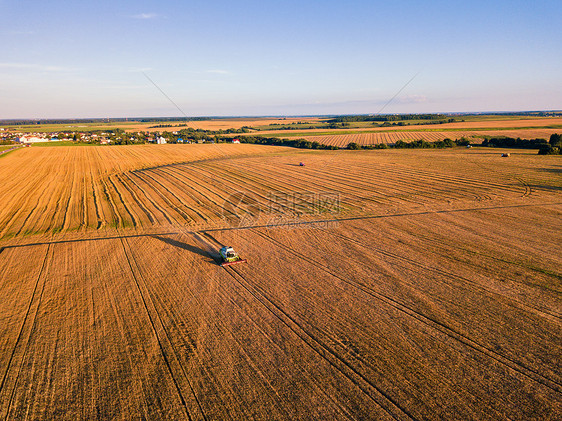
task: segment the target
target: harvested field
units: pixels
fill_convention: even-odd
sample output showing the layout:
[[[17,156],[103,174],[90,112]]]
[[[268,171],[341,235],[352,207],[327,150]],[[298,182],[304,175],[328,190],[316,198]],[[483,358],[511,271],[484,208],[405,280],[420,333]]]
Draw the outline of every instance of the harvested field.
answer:
[[[487,120],[482,120],[457,122],[440,124],[439,127],[450,129],[477,128],[487,128],[491,129],[496,128],[523,128],[534,127],[557,126],[562,126],[562,118],[558,117],[528,118],[516,117],[518,118],[507,118],[503,119],[498,117],[494,117]],[[418,127],[428,128],[432,128],[433,125],[421,125]]]
[[[13,152],[0,161],[0,404],[0,419],[470,419],[555,420],[562,411],[562,312],[561,255],[562,177],[560,156],[538,156],[532,151],[512,151],[508,160],[492,149],[344,151],[319,152],[249,145],[154,145],[150,146],[29,148]],[[224,268],[219,266],[218,247],[232,244],[249,263]]]
[[[295,152],[289,148],[263,147],[256,145],[179,145],[133,147],[79,147],[33,148],[17,151],[5,164],[0,180],[0,199],[4,205],[0,212],[0,239],[34,234],[95,231],[109,227],[143,229],[162,226],[188,226],[192,228],[244,223],[250,219],[265,222],[278,216],[291,217],[302,215],[314,218],[321,193],[337,195],[339,214],[361,214],[403,209],[433,209],[444,205],[459,207],[475,202],[490,203],[499,200],[511,202],[526,194],[528,187],[515,175],[497,174],[504,165],[536,178],[531,184],[539,186],[548,175],[541,172],[543,158],[526,153],[508,163],[498,163],[487,154],[459,149],[437,153],[426,161],[425,156],[410,152],[385,151],[362,156],[345,152],[321,153]],[[449,169],[450,160],[463,159],[463,168]],[[278,194],[293,201],[289,204],[277,203]],[[307,159],[308,167],[294,168],[300,159]],[[446,169],[434,165],[440,159]],[[544,195],[552,195],[553,191],[546,189]]]
[[[284,148],[243,145],[162,145],[156,147],[149,145],[121,147],[86,147],[24,148],[3,159],[0,175],[0,201],[3,205],[0,209],[0,238],[41,233],[52,233],[84,230],[115,226],[122,227],[128,226],[139,227],[153,222],[154,218],[143,208],[145,201],[149,207],[154,198],[144,195],[142,186],[129,191],[129,184],[135,181],[131,171],[149,167],[205,160],[221,159],[258,154],[281,153]],[[164,206],[172,206],[161,214],[158,210],[156,218],[165,218],[170,212],[177,216],[172,204],[164,201]]]
[[[344,148],[350,143],[354,142],[360,145],[393,144],[399,140],[410,141],[422,139],[428,141],[433,142],[449,138],[453,140],[459,139],[463,137],[478,142],[486,136],[499,137],[503,136],[508,137],[530,139],[538,138],[549,139],[552,134],[562,132],[562,129],[523,129],[519,130],[461,131],[393,131],[362,133],[348,134],[336,134],[324,136],[303,136],[306,140],[318,142],[322,144]]]

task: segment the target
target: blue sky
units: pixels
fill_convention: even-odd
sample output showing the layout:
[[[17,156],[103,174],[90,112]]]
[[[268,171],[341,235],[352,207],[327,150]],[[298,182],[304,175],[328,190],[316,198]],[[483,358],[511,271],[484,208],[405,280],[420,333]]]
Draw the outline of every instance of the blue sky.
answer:
[[[0,0],[0,52],[0,118],[33,118],[167,116],[183,115],[144,76],[143,71],[189,116],[218,115],[299,115],[377,113],[412,77],[416,76],[383,112],[451,112],[562,109],[562,32],[560,28],[562,1],[438,1],[288,0],[124,1]]]

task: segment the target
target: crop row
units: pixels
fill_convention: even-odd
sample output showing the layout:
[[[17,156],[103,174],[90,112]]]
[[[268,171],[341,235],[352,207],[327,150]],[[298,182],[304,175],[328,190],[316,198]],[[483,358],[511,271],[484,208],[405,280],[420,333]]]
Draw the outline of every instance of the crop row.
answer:
[[[344,148],[350,143],[354,142],[360,145],[393,144],[400,140],[407,141],[422,140],[434,142],[449,138],[453,140],[464,138],[478,142],[485,136],[495,137],[504,136],[517,138],[518,137],[530,139],[539,138],[548,139],[552,133],[556,133],[557,129],[524,129],[516,130],[464,131],[421,131],[417,132],[409,131],[395,131],[363,133],[320,136],[304,136],[306,140],[318,142],[322,144]]]

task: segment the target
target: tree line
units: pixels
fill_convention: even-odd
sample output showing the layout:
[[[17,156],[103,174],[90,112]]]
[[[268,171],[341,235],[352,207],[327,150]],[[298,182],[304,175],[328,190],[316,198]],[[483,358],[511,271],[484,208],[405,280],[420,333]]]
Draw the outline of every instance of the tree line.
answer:
[[[497,137],[487,138],[482,142],[482,146],[487,147],[503,148],[526,149],[538,149],[538,153],[541,155],[553,155],[562,154],[562,135],[558,134],[552,134],[548,140],[540,138],[530,139],[526,139],[507,137]]]
[[[336,117],[326,121],[330,123],[351,122],[386,122],[410,120],[444,120],[448,122],[452,122],[456,120],[452,118],[447,119],[447,116],[440,114],[393,114],[391,115],[363,115],[341,116]]]

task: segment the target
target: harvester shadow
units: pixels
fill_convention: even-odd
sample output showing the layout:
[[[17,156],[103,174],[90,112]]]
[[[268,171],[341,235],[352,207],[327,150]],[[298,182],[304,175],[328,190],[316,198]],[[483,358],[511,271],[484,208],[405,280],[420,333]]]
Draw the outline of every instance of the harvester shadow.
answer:
[[[562,191],[562,187],[557,186],[545,185],[530,185],[528,186],[532,189],[539,189],[553,191]]]
[[[211,258],[213,263],[220,264],[221,260],[219,254],[205,250],[196,246],[192,245],[170,238],[157,235],[150,235],[151,237],[159,240],[167,244],[180,248],[207,258]]]
[[[539,168],[539,171],[546,172],[548,172],[558,174],[562,173],[562,167],[558,168],[554,167],[552,168]]]

